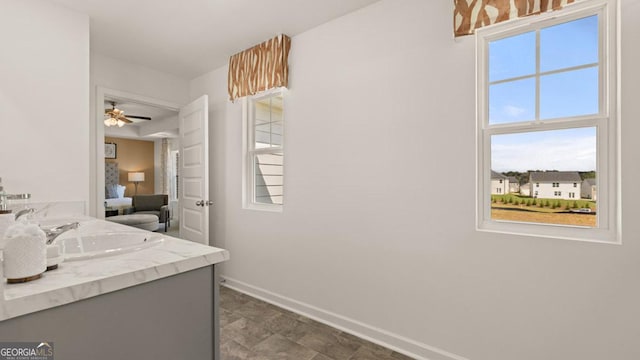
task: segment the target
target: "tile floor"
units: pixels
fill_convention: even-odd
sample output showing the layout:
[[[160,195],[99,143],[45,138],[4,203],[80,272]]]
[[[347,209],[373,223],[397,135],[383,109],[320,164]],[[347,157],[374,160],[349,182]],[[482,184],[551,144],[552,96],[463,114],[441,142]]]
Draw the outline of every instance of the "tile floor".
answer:
[[[179,238],[179,220],[175,219],[170,221],[170,226],[167,231],[166,235],[174,237]],[[158,228],[157,232],[164,233],[164,224],[160,224],[159,228]]]
[[[406,360],[411,358],[315,321],[222,286],[220,290],[220,319],[221,333],[220,345],[222,360]]]

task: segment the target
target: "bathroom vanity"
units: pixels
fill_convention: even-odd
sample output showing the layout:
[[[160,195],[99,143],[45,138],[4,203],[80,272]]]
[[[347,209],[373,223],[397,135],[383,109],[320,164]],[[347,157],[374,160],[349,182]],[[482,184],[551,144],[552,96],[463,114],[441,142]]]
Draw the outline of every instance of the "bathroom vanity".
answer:
[[[215,265],[228,259],[230,254],[225,250],[211,247],[96,219],[85,220],[80,225],[80,234],[96,238],[96,234],[114,236],[119,232],[131,238],[137,231],[145,241],[145,245],[128,248],[121,246],[113,251],[101,252],[99,247],[88,250],[85,256],[76,256],[73,260],[63,262],[57,270],[46,272],[41,279],[22,284],[3,284],[0,302],[0,341],[33,342],[53,342],[55,359],[75,360],[152,359],[219,359],[218,342],[218,284]]]

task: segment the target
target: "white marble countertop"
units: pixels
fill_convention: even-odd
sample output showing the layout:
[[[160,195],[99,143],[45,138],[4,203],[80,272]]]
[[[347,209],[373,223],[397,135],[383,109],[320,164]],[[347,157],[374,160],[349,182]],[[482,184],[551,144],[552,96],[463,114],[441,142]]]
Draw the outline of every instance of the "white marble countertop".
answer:
[[[41,279],[21,284],[6,284],[2,277],[3,286],[0,286],[0,321],[103,294],[222,262],[229,259],[228,251],[164,235],[164,240],[157,245],[132,252],[117,255],[86,260],[63,262],[58,269],[44,273]],[[103,232],[146,232],[134,228],[98,219],[86,218],[80,222],[79,234],[93,234]],[[151,233],[159,236],[164,233]]]

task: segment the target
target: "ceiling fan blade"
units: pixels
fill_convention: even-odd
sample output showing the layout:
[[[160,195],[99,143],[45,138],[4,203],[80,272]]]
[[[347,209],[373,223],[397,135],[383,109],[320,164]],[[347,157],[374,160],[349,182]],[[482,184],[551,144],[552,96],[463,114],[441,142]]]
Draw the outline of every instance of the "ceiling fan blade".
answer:
[[[127,115],[127,117],[136,119],[145,120],[152,120],[152,118],[150,117],[141,116],[131,115]]]
[[[110,102],[113,108],[109,109],[105,109],[105,116],[109,116],[118,120],[120,120],[124,122],[125,123],[129,124],[135,122],[128,118],[143,120],[152,120],[152,118],[151,117],[131,115],[125,115],[124,111],[120,110],[115,107],[115,102]]]

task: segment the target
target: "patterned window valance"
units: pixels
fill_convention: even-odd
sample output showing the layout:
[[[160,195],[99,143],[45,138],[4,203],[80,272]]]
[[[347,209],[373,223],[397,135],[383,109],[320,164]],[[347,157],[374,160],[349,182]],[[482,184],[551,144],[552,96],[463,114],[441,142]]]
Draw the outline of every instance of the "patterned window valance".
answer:
[[[476,29],[489,25],[516,18],[543,13],[552,10],[557,10],[576,0],[454,0],[454,33],[456,37],[473,34]]]
[[[228,84],[228,90],[231,101],[244,96],[251,95],[273,88],[288,86],[288,55],[291,44],[291,39],[285,35],[280,35],[232,56],[229,63]]]

